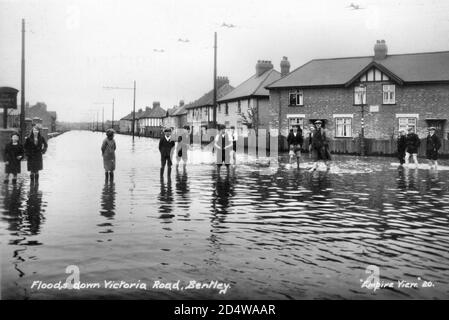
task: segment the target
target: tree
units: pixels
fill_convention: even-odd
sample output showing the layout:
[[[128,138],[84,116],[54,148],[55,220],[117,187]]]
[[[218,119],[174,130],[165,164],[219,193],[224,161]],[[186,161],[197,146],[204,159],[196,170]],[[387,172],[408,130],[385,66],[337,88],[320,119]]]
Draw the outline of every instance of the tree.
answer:
[[[252,106],[253,107],[249,107],[247,111],[247,114],[242,113],[241,117],[242,119],[242,124],[247,126],[248,129],[254,129],[257,133],[258,127],[258,111],[256,107]]]

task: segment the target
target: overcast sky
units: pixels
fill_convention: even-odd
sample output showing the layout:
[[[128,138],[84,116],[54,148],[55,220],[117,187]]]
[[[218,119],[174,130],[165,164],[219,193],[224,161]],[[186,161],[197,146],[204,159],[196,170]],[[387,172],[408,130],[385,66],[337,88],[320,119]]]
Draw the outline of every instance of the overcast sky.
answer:
[[[111,100],[115,98],[116,120],[132,110],[132,90],[104,90],[103,86],[131,87],[134,79],[137,83],[136,109],[151,106],[153,101],[160,101],[163,108],[172,107],[182,99],[189,102],[198,98],[213,87],[213,32],[218,32],[218,75],[228,76],[234,87],[254,74],[256,60],[271,60],[278,71],[282,56],[287,56],[293,69],[315,58],[372,55],[376,39],[385,39],[391,54],[449,50],[449,0],[360,1],[326,0],[256,0],[220,1],[212,0],[177,1],[129,0],[28,0],[0,0],[0,86],[11,86],[20,89],[21,18],[26,18],[26,100],[33,104],[38,101],[46,102],[49,109],[57,112],[59,121],[91,121],[96,113],[105,107],[105,119],[111,119]],[[361,6],[364,10],[351,10],[348,6],[352,2]],[[220,27],[223,22],[236,25],[236,28]],[[178,42],[179,37],[190,42]],[[163,49],[164,53],[153,51]]]

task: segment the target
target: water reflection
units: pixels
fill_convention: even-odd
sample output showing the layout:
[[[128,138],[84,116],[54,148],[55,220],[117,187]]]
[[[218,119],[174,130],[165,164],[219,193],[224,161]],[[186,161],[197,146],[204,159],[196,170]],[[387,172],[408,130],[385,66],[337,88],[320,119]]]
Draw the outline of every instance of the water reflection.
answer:
[[[181,170],[177,164],[176,167],[176,183],[177,205],[181,208],[185,209],[187,212],[187,216],[188,214],[189,216],[188,211],[190,207],[190,199],[188,178],[186,165],[184,163]]]
[[[170,223],[172,218],[175,216],[172,214],[173,208],[173,200],[172,180],[169,175],[165,180],[164,176],[160,176],[160,192],[158,196],[159,206],[159,213],[162,214],[158,217],[163,220],[164,223]]]
[[[106,222],[100,224],[97,226],[104,228],[104,230],[101,230],[100,233],[113,233],[112,226],[114,225],[110,222],[114,220],[115,212],[115,202],[116,197],[115,182],[105,182],[102,190],[101,199],[101,208],[100,212],[101,216],[106,217]]]
[[[235,176],[235,167],[226,166],[224,173],[218,166],[218,169],[214,168],[211,175],[212,177],[212,188],[213,192],[212,199],[211,203],[213,212],[213,221],[217,220],[220,222],[224,221],[225,217],[223,216],[228,213],[228,209],[230,206],[230,202],[234,196]]]
[[[26,202],[25,220],[26,230],[30,233],[28,234],[34,235],[39,234],[41,226],[45,219],[43,213],[44,212],[43,208],[42,191],[39,190],[39,184],[30,184],[30,189],[28,194],[28,198]]]

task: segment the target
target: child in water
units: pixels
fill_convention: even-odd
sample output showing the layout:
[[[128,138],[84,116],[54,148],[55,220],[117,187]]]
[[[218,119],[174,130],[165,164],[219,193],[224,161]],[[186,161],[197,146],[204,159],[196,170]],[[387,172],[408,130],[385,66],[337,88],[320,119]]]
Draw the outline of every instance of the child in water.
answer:
[[[9,175],[11,174],[13,175],[12,182],[15,185],[17,181],[17,176],[21,171],[21,161],[24,156],[24,150],[22,146],[19,141],[19,137],[18,133],[13,133],[11,137],[11,141],[5,146],[4,154],[5,164],[5,171],[6,175],[4,183],[9,183]]]

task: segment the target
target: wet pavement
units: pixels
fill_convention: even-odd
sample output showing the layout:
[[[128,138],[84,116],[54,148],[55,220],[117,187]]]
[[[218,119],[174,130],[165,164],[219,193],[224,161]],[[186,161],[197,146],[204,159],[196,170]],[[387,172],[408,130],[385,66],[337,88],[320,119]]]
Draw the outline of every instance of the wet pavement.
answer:
[[[133,144],[130,136],[117,135],[117,169],[114,183],[105,184],[100,149],[104,134],[74,130],[50,140],[39,187],[30,186],[28,175],[23,173],[16,186],[2,184],[0,197],[1,299],[105,298],[270,299],[374,299],[449,298],[449,170],[399,169],[390,165],[394,158],[360,158],[336,155],[330,171],[311,172],[288,165],[286,156],[281,156],[278,166],[267,167],[267,160],[239,154],[239,165],[217,171],[208,151],[196,149],[188,152],[192,162],[185,167],[173,168],[171,180],[159,180],[159,156],[156,139],[137,138]],[[106,281],[124,281],[128,283],[147,284],[147,290],[136,288],[109,289],[104,287],[78,290],[38,289],[32,286],[34,281],[49,283],[64,282],[72,273],[65,268],[71,265],[79,267],[81,283],[102,283]],[[216,281],[231,285],[224,295],[215,288],[174,290],[152,288],[155,281],[176,283],[187,284],[191,281],[205,282]],[[363,281],[369,277],[366,268],[379,267],[381,283],[394,282],[395,287],[375,290],[362,288]],[[418,282],[419,288],[399,288],[396,281]],[[428,287],[422,287],[424,281],[432,281]]]

